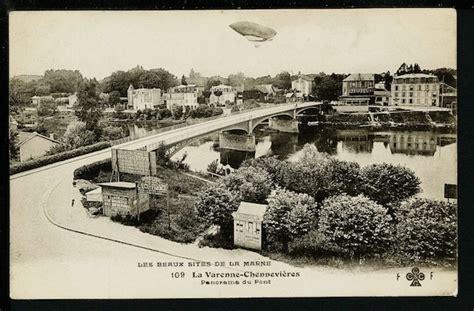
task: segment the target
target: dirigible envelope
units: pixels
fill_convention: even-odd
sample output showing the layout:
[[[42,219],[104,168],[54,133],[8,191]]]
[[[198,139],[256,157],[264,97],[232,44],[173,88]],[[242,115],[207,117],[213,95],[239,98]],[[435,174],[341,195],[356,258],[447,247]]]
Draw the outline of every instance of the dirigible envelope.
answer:
[[[242,22],[237,22],[230,25],[231,28],[243,36],[250,41],[255,42],[264,42],[272,39],[277,33],[276,31],[268,27],[263,26],[252,22],[244,21],[240,21]]]

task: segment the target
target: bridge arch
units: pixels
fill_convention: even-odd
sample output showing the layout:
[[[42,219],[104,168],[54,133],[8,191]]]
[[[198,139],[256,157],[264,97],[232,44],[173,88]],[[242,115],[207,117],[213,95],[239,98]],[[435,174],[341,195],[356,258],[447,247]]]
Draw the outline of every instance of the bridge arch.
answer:
[[[319,106],[312,106],[310,107],[306,107],[298,109],[297,109],[296,113],[297,111],[297,116],[304,116],[303,112],[310,111],[318,112],[319,114],[320,108]]]
[[[255,128],[259,125],[273,117],[280,117],[284,116],[289,118],[290,119],[295,119],[295,115],[294,112],[290,111],[285,112],[277,113],[262,117],[252,120],[252,127],[250,133],[252,133]]]

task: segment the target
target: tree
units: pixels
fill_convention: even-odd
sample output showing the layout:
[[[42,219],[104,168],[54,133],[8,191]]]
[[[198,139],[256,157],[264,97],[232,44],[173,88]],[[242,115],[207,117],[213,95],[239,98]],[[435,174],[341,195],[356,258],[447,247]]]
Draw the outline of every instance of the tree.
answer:
[[[288,247],[288,243],[299,236],[307,233],[315,223],[317,219],[317,206],[313,198],[306,194],[300,194],[282,189],[276,189],[268,198],[268,207],[264,217],[263,223],[265,231],[266,238],[269,248],[280,249],[287,253]]]
[[[287,162],[279,160],[276,156],[265,156],[263,157],[254,158],[246,160],[241,164],[240,168],[246,167],[250,167],[259,168],[264,170],[269,174],[271,179],[274,184],[282,187],[284,186],[285,172],[287,168]]]
[[[223,84],[222,83],[220,79],[213,78],[209,78],[207,82],[206,81],[206,86],[205,90],[209,90],[211,87],[221,85],[219,84]]]
[[[319,75],[314,78],[315,83],[313,89],[313,93],[316,99],[321,100],[337,100],[342,91],[342,84],[343,76],[334,74],[329,76],[324,74],[323,75]]]
[[[273,85],[280,89],[284,90],[288,90],[291,89],[291,78],[289,73],[285,71],[276,75],[274,79]]]
[[[121,103],[120,97],[120,92],[116,90],[113,91],[109,93],[108,104],[112,107],[116,106],[116,105]]]
[[[108,126],[103,128],[102,133],[102,140],[107,140],[107,141],[120,139],[120,138],[124,137],[124,132],[121,127],[119,127],[110,125]]]
[[[241,72],[240,72],[236,74],[230,74],[228,77],[228,82],[230,86],[240,88],[244,83],[245,79],[245,75]]]
[[[35,94],[38,96],[45,96],[51,94],[51,86],[43,81],[44,80],[41,80],[37,82],[35,90]]]
[[[96,80],[86,80],[80,85],[77,95],[77,101],[75,109],[75,114],[79,119],[81,121],[85,123],[85,129],[94,133],[98,138],[100,135],[100,129],[98,123],[102,115],[102,108],[100,102],[98,84]]]
[[[220,184],[216,184],[210,186],[199,192],[196,200],[195,207],[199,216],[200,217],[210,224],[214,224],[219,226],[223,232],[225,237],[231,237],[233,225],[233,220],[232,213],[238,209],[238,201],[234,193],[231,192]]]
[[[181,80],[181,84],[183,85],[187,85],[186,78],[184,75],[182,75]]]
[[[237,169],[234,173],[229,175],[222,179],[223,184],[231,191],[237,195],[241,201],[257,203],[266,203],[266,200],[273,187],[270,176],[267,172],[261,169],[252,167],[245,167]]]
[[[79,121],[73,121],[67,126],[65,134],[63,139],[65,144],[69,149],[73,149],[92,144],[96,142],[96,136],[91,130],[87,130],[86,123]]]
[[[189,84],[193,84],[201,87],[205,87],[206,85],[206,78],[205,78],[199,73],[194,71],[194,69],[191,69],[189,75],[189,79],[188,77],[187,81]]]
[[[284,186],[290,190],[301,193],[309,193],[318,203],[330,196],[345,193],[355,195],[359,193],[361,180],[360,175],[360,166],[355,162],[344,161],[333,158],[327,154],[319,153],[314,145],[306,144],[303,148],[301,157],[299,161],[289,163],[285,171],[283,179]]]
[[[362,191],[366,196],[379,203],[384,205],[390,203],[400,202],[420,192],[420,181],[412,170],[403,166],[384,163],[380,164],[374,164],[361,168],[362,187]]]
[[[145,70],[140,65],[127,71],[118,71],[111,74],[111,76],[107,77],[103,80],[102,90],[105,92],[119,91],[120,96],[127,96],[127,91],[130,85],[130,84],[136,87],[153,88],[158,88],[162,90],[166,90],[171,87],[177,85],[177,81],[176,77],[164,69],[160,68],[157,69]]]
[[[456,262],[457,254],[457,208],[455,204],[429,199],[415,198],[403,203],[397,208],[396,217],[397,221],[396,230],[396,245],[398,252],[406,263],[413,263],[426,262],[432,264],[438,264],[442,261],[446,261],[452,263]]]
[[[175,120],[180,120],[182,118],[184,111],[183,113],[183,108],[184,107],[176,105],[178,106],[173,106],[172,111],[173,116]]]
[[[382,254],[391,243],[393,230],[390,223],[392,218],[384,207],[361,195],[356,197],[352,197],[345,194],[335,196],[324,200],[319,215],[319,229],[329,242],[348,251],[352,255],[360,257],[364,255]]]
[[[37,110],[38,116],[53,116],[57,111],[57,105],[53,99],[51,98],[42,98],[40,103],[38,106]]]
[[[25,108],[25,107],[31,103],[31,97],[35,95],[36,82],[25,83],[21,80],[14,78],[9,80],[9,104],[10,112],[13,113]]]
[[[12,128],[10,128],[9,145],[9,158],[10,162],[15,160],[17,159],[19,155],[18,139],[18,131]]]
[[[49,70],[45,71],[44,76],[40,82],[49,85],[51,93],[75,93],[78,89],[83,79],[82,74],[77,70],[69,70],[61,69],[59,70]]]
[[[393,76],[390,73],[390,71],[387,71],[384,75],[383,79],[384,81],[384,86],[386,90],[390,91],[391,89],[391,85],[393,80]]]
[[[416,62],[413,67],[413,73],[420,73],[422,72],[420,67]]]

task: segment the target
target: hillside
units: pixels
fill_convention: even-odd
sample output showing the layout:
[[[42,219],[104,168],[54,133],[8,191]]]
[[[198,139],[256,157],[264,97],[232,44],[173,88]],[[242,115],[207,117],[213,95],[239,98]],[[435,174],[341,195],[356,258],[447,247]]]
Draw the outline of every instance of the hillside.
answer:
[[[39,80],[40,79],[44,77],[41,75],[18,75],[11,78],[13,79],[17,79],[27,83],[33,81]]]

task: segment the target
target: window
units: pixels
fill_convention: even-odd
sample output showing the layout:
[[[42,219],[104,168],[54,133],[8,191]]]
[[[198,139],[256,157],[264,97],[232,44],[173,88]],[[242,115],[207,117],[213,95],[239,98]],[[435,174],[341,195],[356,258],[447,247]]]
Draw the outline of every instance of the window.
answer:
[[[405,103],[405,99],[403,97],[402,99],[402,103],[404,104]]]
[[[420,83],[418,86],[418,90],[421,91],[422,89],[422,87]]]
[[[406,92],[402,92],[402,97],[405,97],[406,96]]]
[[[398,91],[398,85],[395,85],[395,91]]]
[[[413,97],[413,92],[409,92],[409,97]]]
[[[394,95],[394,97],[398,97],[398,92],[395,92]]]
[[[413,99],[410,98],[409,100],[409,104],[413,104]]]
[[[410,85],[409,88],[410,91],[413,91],[414,90],[414,86],[412,85]]]

